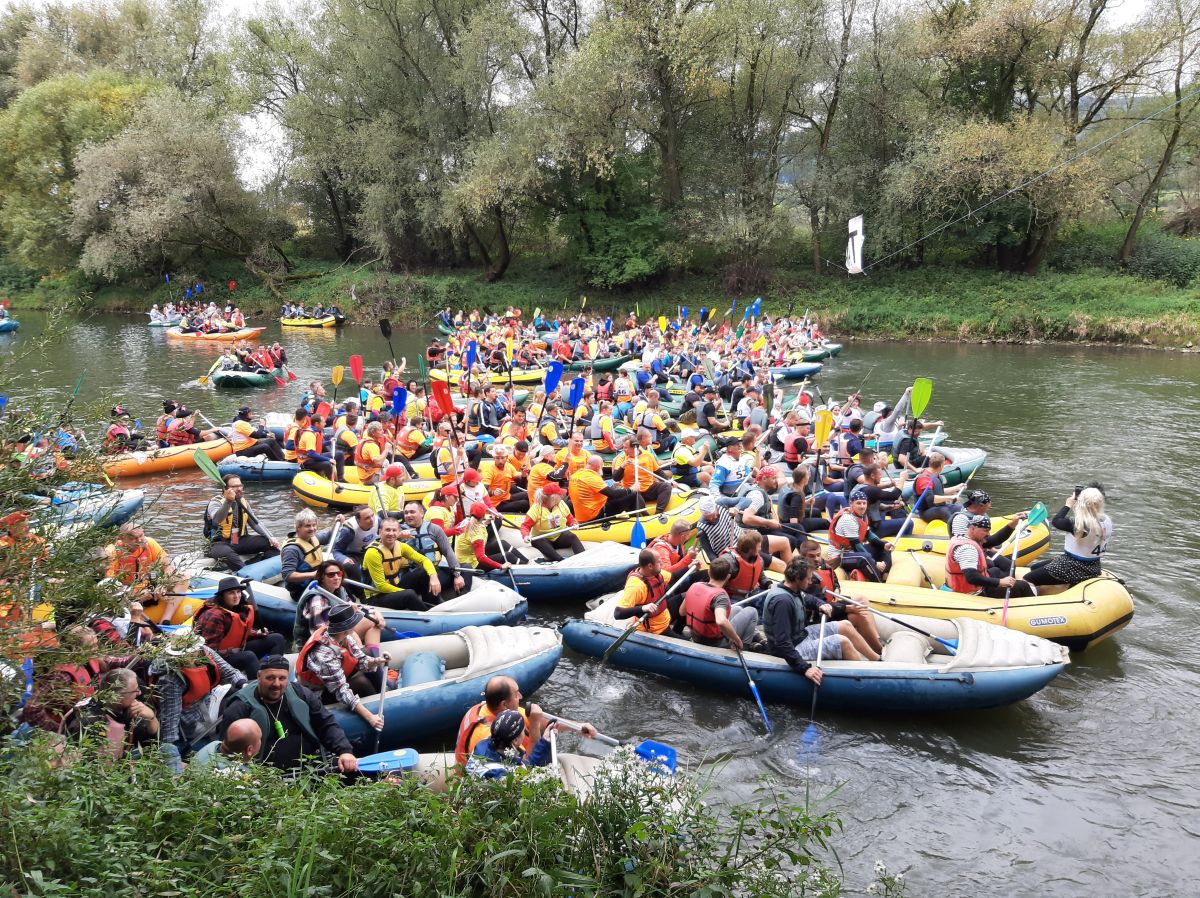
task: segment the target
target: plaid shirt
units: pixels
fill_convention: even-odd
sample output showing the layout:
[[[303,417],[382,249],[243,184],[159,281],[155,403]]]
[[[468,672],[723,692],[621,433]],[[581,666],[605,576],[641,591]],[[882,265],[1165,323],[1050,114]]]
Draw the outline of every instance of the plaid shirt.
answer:
[[[326,691],[353,710],[357,708],[360,701],[359,697],[349,685],[342,667],[342,647],[329,636],[324,636],[310,651],[305,660],[306,668],[320,679]],[[366,669],[374,665],[375,659],[368,656],[357,642],[351,640],[348,645],[349,652],[358,662],[361,668]]]

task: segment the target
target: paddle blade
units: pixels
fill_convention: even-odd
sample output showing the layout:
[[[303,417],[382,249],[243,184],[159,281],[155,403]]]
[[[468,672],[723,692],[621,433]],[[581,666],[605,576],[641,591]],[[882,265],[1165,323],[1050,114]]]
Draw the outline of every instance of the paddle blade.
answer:
[[[358,764],[359,773],[376,775],[397,771],[406,771],[414,769],[419,762],[419,754],[414,748],[405,748],[369,755],[359,759]]]
[[[393,415],[397,417],[404,413],[407,402],[407,390],[403,387],[395,387],[392,394],[391,406]]]
[[[198,449],[193,451],[193,458],[196,465],[202,472],[216,483],[224,487],[224,481],[215,463],[201,450]]]
[[[806,746],[813,747],[817,744],[819,737],[819,733],[815,723],[810,723],[806,728],[802,736],[802,743]]]
[[[775,402],[775,386],[773,382],[768,382],[764,389],[764,406],[769,416],[773,413]]]
[[[337,365],[332,368],[331,373],[331,379],[332,383],[335,387],[339,387],[344,377],[344,367],[341,365]]]
[[[604,327],[606,333],[611,333],[612,327],[612,321],[611,317],[607,317],[605,321],[605,329]]]
[[[699,320],[701,325],[706,324],[709,316],[709,309],[706,307],[701,307],[699,315]]]
[[[321,417],[324,421],[328,421],[330,415],[332,411],[332,405],[327,401],[321,401],[315,408],[314,414]]]
[[[392,328],[390,322],[387,318],[383,318],[378,321],[382,335],[389,340],[392,334]]]
[[[918,418],[923,414],[930,400],[932,392],[932,382],[929,378],[921,377],[914,381],[910,401],[913,417]]]
[[[363,360],[361,355],[356,354],[349,357],[349,365],[352,378],[356,383],[361,384],[364,373]]]
[[[511,337],[505,339],[506,356],[506,360],[509,366],[511,366],[514,354],[514,339]]]
[[[635,521],[631,529],[630,542],[630,546],[634,548],[640,549],[645,547],[647,543],[647,537],[642,522],[640,520]]]
[[[634,750],[636,755],[652,767],[673,774],[677,771],[677,749],[653,740],[644,740]]]
[[[568,402],[571,409],[574,410],[579,404],[583,397],[585,386],[585,381],[583,377],[576,377],[571,382]]]
[[[660,315],[658,319],[658,323],[660,330],[664,334],[667,329],[667,320],[665,316]]]
[[[563,374],[563,363],[554,360],[548,367],[544,382],[544,387],[547,398],[557,389]]]
[[[1026,527],[1035,527],[1045,522],[1048,517],[1048,508],[1040,501],[1033,506],[1028,515],[1026,522]]]
[[[767,341],[765,336],[760,336],[760,338],[753,343],[751,348],[755,351],[761,351],[766,345]]]
[[[822,409],[817,412],[815,419],[814,432],[815,445],[819,448],[824,446],[828,441],[833,425],[833,419],[831,411],[827,409]]]
[[[431,384],[431,388],[434,400],[444,415],[451,416],[456,413],[450,391],[449,382],[442,380],[434,380]]]
[[[478,351],[478,343],[474,340],[470,340],[467,346],[465,360],[465,367],[468,369],[472,368],[476,360]]]
[[[597,355],[599,347],[599,341],[596,339],[592,339],[588,344],[587,351],[589,359],[594,359]]]
[[[680,311],[680,316],[682,320],[686,321],[688,318],[688,314],[689,314],[687,306],[681,306]]]

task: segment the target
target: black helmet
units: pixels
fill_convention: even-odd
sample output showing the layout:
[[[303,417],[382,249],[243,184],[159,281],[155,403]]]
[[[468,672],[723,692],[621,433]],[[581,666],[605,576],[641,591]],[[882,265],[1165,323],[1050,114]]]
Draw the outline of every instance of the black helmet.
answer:
[[[523,734],[525,727],[525,720],[517,710],[506,710],[497,716],[491,724],[491,738],[493,750],[502,751],[512,746]]]

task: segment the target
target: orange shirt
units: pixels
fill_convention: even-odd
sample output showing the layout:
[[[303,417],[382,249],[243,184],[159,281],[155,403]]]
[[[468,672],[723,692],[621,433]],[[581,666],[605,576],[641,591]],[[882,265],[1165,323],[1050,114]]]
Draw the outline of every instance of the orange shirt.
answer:
[[[590,455],[586,450],[581,449],[577,452],[572,452],[570,445],[562,448],[556,453],[555,458],[556,462],[560,465],[566,462],[568,467],[568,474],[572,475],[585,467]]]
[[[514,476],[517,472],[509,462],[500,465],[495,459],[483,463],[480,469],[481,479],[493,501],[498,504],[509,501]]]
[[[569,496],[577,519],[581,524],[599,517],[608,499],[600,492],[607,486],[601,475],[589,468],[585,468],[569,478],[568,487]]]
[[[648,603],[651,599],[647,585],[635,571],[628,576],[621,598],[617,606],[627,608]],[[662,602],[657,613],[639,624],[639,629],[646,630],[655,634],[664,632],[670,624],[671,618],[666,602]],[[663,580],[664,588],[670,583],[671,577],[670,572],[663,570],[660,574]]]
[[[627,459],[624,452],[620,453],[614,458],[613,465],[614,469],[624,464],[622,483],[626,488],[634,488],[635,478],[637,483],[636,491],[644,492],[653,486],[655,479],[651,474],[659,469],[659,461],[652,451],[639,449],[636,456],[637,460],[636,470],[632,456]]]

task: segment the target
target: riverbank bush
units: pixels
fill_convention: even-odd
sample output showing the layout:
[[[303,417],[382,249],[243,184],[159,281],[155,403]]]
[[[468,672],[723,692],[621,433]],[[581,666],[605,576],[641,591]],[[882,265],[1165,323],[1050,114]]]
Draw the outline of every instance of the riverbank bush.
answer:
[[[762,308],[771,314],[809,310],[819,318],[829,334],[890,339],[981,340],[1037,340],[1175,345],[1200,341],[1200,298],[1193,289],[1117,271],[1114,259],[1111,269],[1053,270],[1036,277],[956,267],[929,267],[850,278],[844,275],[817,276],[806,270],[775,269]],[[487,283],[479,271],[463,270],[397,274],[305,260],[296,270],[303,276],[288,291],[296,302],[338,304],[356,321],[370,323],[383,315],[412,328],[430,323],[438,309],[519,307],[528,315],[540,307],[547,315],[576,313],[586,295],[588,310],[622,317],[635,308],[641,315],[675,314],[685,305],[693,316],[706,306],[719,318],[732,306],[717,273],[700,272],[669,278],[652,288],[604,291],[588,288],[548,259],[522,259],[502,282]],[[276,318],[279,304],[269,291],[231,265],[206,276],[207,294],[220,304],[229,301],[228,280],[238,282],[231,300],[253,318]],[[89,295],[85,306],[100,311],[141,311],[178,297],[185,282],[177,277],[171,287],[164,284],[102,288]],[[77,294],[70,279],[43,278],[36,288],[8,293],[16,309],[54,306]],[[741,297],[735,316],[741,315],[748,297]],[[1178,262],[1181,278],[1190,263]],[[1072,265],[1091,259],[1085,252]]]
[[[446,795],[435,795],[413,777],[343,786],[333,778],[312,777],[290,782],[268,769],[232,774],[190,771],[177,779],[152,760],[107,765],[90,752],[65,767],[51,767],[42,753],[10,751],[0,770],[6,782],[0,800],[5,836],[0,842],[0,881],[11,894],[116,898],[120,896],[257,896],[512,896],[767,896],[837,894],[837,882],[814,858],[838,828],[832,816],[811,816],[763,791],[755,804],[710,808],[694,779],[660,777],[632,756],[597,781],[593,799],[581,803],[543,773],[521,774],[499,783],[460,779]]]

